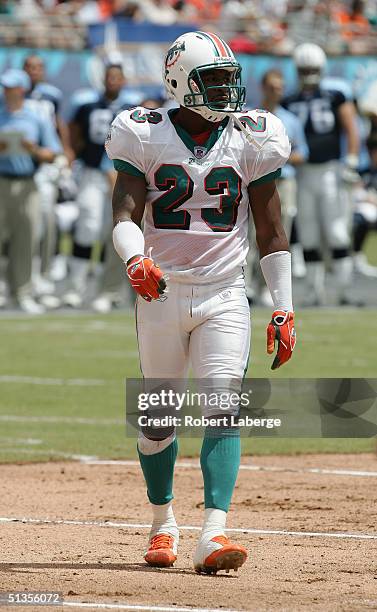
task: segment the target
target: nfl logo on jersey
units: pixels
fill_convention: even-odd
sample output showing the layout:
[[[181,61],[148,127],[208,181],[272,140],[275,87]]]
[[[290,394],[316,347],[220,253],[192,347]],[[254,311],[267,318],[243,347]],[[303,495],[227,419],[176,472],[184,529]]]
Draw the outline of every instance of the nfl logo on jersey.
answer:
[[[197,159],[201,159],[206,155],[207,151],[208,150],[204,147],[197,146],[195,147],[194,148],[194,154]]]

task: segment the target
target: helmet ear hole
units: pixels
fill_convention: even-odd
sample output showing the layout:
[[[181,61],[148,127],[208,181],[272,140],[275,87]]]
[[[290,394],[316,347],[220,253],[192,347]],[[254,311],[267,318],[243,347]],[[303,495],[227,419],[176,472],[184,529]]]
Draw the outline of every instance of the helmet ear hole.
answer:
[[[177,81],[174,79],[172,79],[171,82],[172,87],[176,89],[177,87]]]

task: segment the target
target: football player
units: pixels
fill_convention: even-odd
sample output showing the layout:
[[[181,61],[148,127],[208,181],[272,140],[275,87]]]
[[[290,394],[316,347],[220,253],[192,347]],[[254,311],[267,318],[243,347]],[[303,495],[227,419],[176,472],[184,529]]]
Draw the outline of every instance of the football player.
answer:
[[[369,264],[366,254],[362,250],[368,235],[370,231],[377,231],[377,135],[372,135],[368,137],[366,144],[370,160],[370,166],[361,173],[361,181],[354,192],[353,234],[353,255],[354,271],[360,275],[369,278],[377,279],[377,267]]]
[[[142,374],[145,379],[186,379],[190,362],[195,378],[214,384],[219,380],[241,381],[247,368],[250,340],[250,313],[245,291],[243,268],[248,249],[248,220],[250,208],[253,215],[262,268],[275,308],[267,333],[267,351],[273,354],[275,341],[278,350],[271,368],[282,366],[291,356],[295,341],[291,285],[291,259],[281,220],[279,199],[275,182],[290,154],[289,140],[280,119],[265,111],[242,112],[246,89],[241,84],[241,68],[227,44],[216,35],[205,32],[190,32],[179,37],[168,50],[164,63],[163,78],[169,94],[179,103],[179,108],[150,110],[140,107],[121,113],[114,121],[105,147],[118,173],[113,195],[114,246],[126,266],[128,277],[137,294],[137,331]],[[219,429],[207,426],[201,450],[201,465],[204,482],[205,509],[203,527],[194,557],[194,567],[199,572],[237,569],[246,561],[247,551],[243,546],[232,543],[225,535],[226,519],[240,463],[240,435],[237,429],[225,426]],[[178,531],[172,507],[172,488],[174,464],[177,454],[177,440],[173,427],[161,441],[144,429],[139,435],[138,450],[153,515],[153,522],[145,559],[149,564],[162,567],[172,565],[177,557]],[[217,414],[225,413],[216,407],[204,408],[204,415]],[[226,415],[238,413],[239,406],[226,411]],[[144,218],[144,234],[140,228]]]
[[[41,200],[41,221],[39,230],[40,256],[34,257],[33,272],[33,282],[36,293],[40,295],[40,301],[47,307],[54,307],[59,305],[59,300],[54,294],[54,285],[51,281],[50,273],[56,240],[56,219],[55,215],[58,192],[57,184],[60,170],[73,160],[73,152],[70,146],[67,126],[61,115],[61,105],[63,94],[57,87],[46,82],[44,61],[40,56],[33,54],[26,57],[23,68],[30,78],[31,87],[26,96],[27,105],[54,125],[61,141],[64,154],[59,156],[53,164],[44,164],[40,166],[35,176]]]
[[[325,271],[322,259],[322,238],[324,238],[332,257],[336,283],[338,304],[346,304],[350,302],[349,293],[352,270],[352,260],[350,256],[350,209],[346,186],[357,181],[357,176],[359,140],[356,125],[356,113],[352,99],[342,85],[322,78],[327,58],[320,46],[310,43],[304,43],[296,48],[293,58],[296,66],[299,80],[299,90],[284,100],[283,106],[298,116],[304,128],[309,150],[308,162],[297,169],[298,194],[298,206],[297,221],[300,240],[303,246],[307,273],[308,290],[307,295],[307,305],[319,305],[324,303]],[[347,153],[344,162],[340,163],[342,135],[347,139]]]
[[[104,92],[87,92],[83,99],[83,104],[77,103],[77,96],[74,97],[75,110],[69,124],[72,145],[82,168],[80,172],[77,202],[79,209],[79,216],[75,226],[72,256],[70,262],[70,286],[63,298],[66,305],[73,307],[81,307],[84,298],[93,245],[98,240],[106,240],[106,234],[111,233],[111,214],[106,206],[115,176],[114,170],[109,171],[104,147],[105,139],[112,121],[121,110],[130,106],[128,96],[123,94],[125,82],[122,66],[109,64],[105,69]]]
[[[69,162],[73,162],[74,154],[70,146],[69,135],[67,126],[61,115],[60,108],[63,96],[61,90],[46,81],[44,61],[39,55],[30,55],[25,59],[23,68],[30,78],[32,86],[27,95],[27,99],[36,102],[35,107],[38,111],[48,116],[55,125],[63,146],[64,152]]]
[[[261,107],[276,115],[284,124],[291,146],[291,154],[287,163],[282,170],[281,175],[277,182],[277,186],[281,202],[283,227],[289,240],[291,236],[292,225],[297,212],[297,195],[296,168],[307,160],[308,154],[308,148],[301,123],[295,115],[283,108],[280,104],[284,89],[284,82],[282,73],[275,69],[270,69],[263,76],[261,80],[262,101]],[[271,304],[271,296],[257,268],[253,281],[263,285],[259,292],[260,303],[266,306]],[[292,256],[292,273],[295,274],[295,263],[297,268],[297,262],[303,261],[302,247],[298,242],[289,244]]]

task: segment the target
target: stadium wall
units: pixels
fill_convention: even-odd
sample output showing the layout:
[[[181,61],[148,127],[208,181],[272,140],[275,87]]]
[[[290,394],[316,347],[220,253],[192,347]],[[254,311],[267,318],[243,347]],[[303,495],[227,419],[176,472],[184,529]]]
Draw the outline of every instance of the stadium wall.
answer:
[[[100,88],[102,83],[103,67],[103,57],[107,53],[103,47],[97,47],[95,52],[90,50],[75,52],[60,50],[19,48],[13,49],[0,47],[0,73],[8,67],[20,68],[25,58],[29,53],[37,53],[45,60],[47,79],[64,91],[63,113],[65,111],[71,94],[81,88]],[[142,86],[148,96],[156,94],[161,88],[161,69],[166,43],[131,43],[120,46],[125,70],[129,85]],[[329,59],[327,74],[333,78],[345,80],[351,86],[354,97],[359,98],[366,95],[369,89],[377,86],[377,58],[373,56],[344,56]],[[240,55],[239,59],[243,68],[243,79],[248,91],[247,105],[257,107],[260,101],[259,82],[264,72],[271,68],[278,68],[283,72],[288,91],[295,86],[296,77],[292,59],[288,57],[280,57],[264,55]]]

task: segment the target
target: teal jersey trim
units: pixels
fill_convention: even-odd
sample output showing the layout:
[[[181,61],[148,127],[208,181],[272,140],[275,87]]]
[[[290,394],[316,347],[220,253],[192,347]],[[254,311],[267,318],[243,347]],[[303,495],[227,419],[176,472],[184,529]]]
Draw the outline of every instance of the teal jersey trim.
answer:
[[[133,176],[143,177],[146,175],[139,170],[131,164],[122,160],[116,159],[114,159],[113,162],[115,170],[124,172]]]
[[[263,184],[278,179],[281,175],[281,168],[264,176],[263,176],[256,180],[250,182],[252,183],[248,184],[253,186]]]
[[[168,114],[169,118],[179,137],[188,149],[193,153],[194,153],[195,148],[199,146],[195,141],[187,131],[180,126],[176,124],[172,121],[173,118],[180,109],[169,109]],[[226,117],[217,128],[218,129],[213,130],[209,137],[204,145],[200,145],[200,147],[207,149],[207,154],[223,134],[223,132],[228,123],[229,119],[230,118]]]

